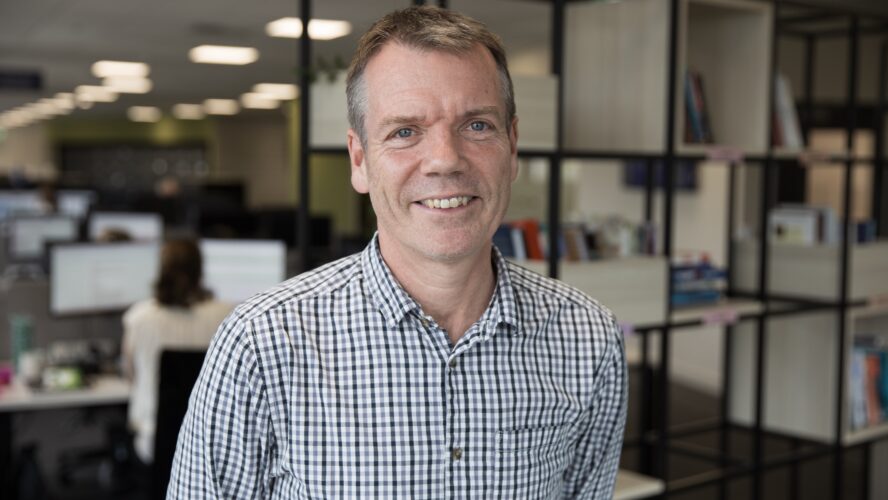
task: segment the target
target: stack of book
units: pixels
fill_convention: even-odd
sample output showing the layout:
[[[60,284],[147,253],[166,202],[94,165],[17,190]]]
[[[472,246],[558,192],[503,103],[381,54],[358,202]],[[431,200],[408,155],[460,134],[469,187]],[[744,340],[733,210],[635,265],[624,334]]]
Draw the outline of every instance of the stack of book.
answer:
[[[558,257],[570,261],[585,261],[606,258],[654,254],[656,249],[656,236],[655,225],[648,223],[634,224],[617,217],[610,217],[590,224],[578,223],[569,223],[562,225],[558,238]],[[548,228],[535,219],[523,219],[504,223],[498,229],[494,235],[493,242],[505,257],[520,260],[542,260],[547,258],[549,254]]]
[[[672,287],[671,302],[674,307],[685,307],[709,304],[717,302],[721,299],[725,285],[726,273],[724,269],[714,267],[706,258],[695,262],[685,262],[671,265],[671,272]]]
[[[685,72],[685,143],[713,143],[714,139],[709,116],[709,112],[703,87],[702,77],[699,72],[689,69]]]
[[[851,359],[849,383],[849,394],[851,405],[850,417],[852,429],[859,429],[877,425],[885,421],[888,416],[888,365],[888,347],[878,335],[865,335],[856,337]]]
[[[769,230],[771,241],[775,243],[801,245],[834,244],[838,243],[840,234],[839,223],[834,210],[830,207],[795,204],[784,204],[773,209],[769,215]]]

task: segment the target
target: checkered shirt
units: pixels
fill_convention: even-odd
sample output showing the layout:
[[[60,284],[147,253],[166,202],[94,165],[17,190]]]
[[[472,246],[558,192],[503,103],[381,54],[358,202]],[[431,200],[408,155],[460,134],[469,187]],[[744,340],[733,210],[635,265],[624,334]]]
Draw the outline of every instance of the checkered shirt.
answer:
[[[376,237],[364,251],[299,276],[242,304],[223,322],[210,348],[181,429],[167,499],[474,498],[611,498],[620,455],[626,412],[627,381],[622,336],[612,313],[580,291],[507,262],[494,247],[492,257],[497,279],[493,297],[482,316],[453,347],[446,333],[396,281],[380,255]]]

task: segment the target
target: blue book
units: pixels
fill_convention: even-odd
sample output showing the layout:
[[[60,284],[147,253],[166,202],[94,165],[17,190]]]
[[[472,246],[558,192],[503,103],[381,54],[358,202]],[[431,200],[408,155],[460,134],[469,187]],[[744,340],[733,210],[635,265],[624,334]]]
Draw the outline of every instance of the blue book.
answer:
[[[507,224],[501,224],[496,231],[493,237],[493,243],[500,251],[504,258],[514,258],[516,255],[513,245],[512,234],[512,228]]]

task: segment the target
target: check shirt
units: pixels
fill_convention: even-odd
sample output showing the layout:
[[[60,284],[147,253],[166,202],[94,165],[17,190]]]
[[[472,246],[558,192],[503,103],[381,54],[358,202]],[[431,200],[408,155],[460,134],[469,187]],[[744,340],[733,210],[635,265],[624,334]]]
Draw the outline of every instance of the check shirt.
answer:
[[[447,498],[611,498],[621,449],[626,411],[627,384],[622,335],[611,313],[580,291],[505,261],[495,247],[492,253],[497,285],[488,307],[454,347],[445,332],[398,283],[381,257],[376,237],[364,251],[299,276],[242,304],[224,321],[212,342],[181,430],[168,493],[168,499]]]

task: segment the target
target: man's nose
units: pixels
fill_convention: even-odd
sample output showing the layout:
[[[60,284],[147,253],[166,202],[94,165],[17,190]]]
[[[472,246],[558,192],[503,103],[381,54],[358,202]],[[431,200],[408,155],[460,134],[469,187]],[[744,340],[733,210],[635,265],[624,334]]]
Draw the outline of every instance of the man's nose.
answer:
[[[427,146],[426,157],[423,162],[423,173],[430,175],[450,175],[461,172],[464,166],[462,155],[460,138],[458,134],[449,130],[436,130],[427,137]]]

